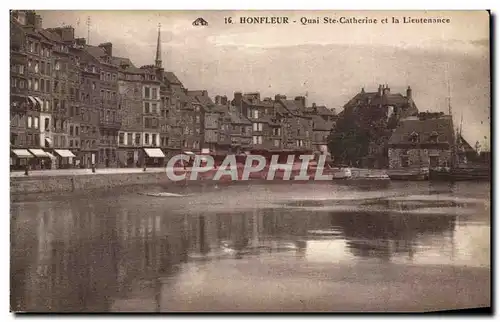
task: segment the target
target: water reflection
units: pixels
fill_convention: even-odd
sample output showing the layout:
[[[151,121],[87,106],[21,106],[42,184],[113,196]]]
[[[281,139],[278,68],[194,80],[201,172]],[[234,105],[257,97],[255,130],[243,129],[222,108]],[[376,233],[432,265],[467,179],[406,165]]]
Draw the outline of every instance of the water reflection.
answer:
[[[140,201],[135,208],[115,199],[109,199],[83,200],[67,202],[23,203],[12,204],[11,309],[17,311],[42,312],[46,311],[95,312],[109,311],[118,300],[125,300],[130,308],[135,298],[141,310],[157,311],[162,309],[162,289],[173,283],[186,262],[237,260],[258,256],[263,259],[282,256],[290,260],[334,262],[370,259],[385,261],[404,260],[412,262],[420,261],[419,255],[431,251],[452,263],[460,253],[467,253],[467,261],[471,262],[479,260],[474,252],[462,249],[455,235],[470,224],[451,212],[443,214],[392,213],[393,208],[401,209],[398,202],[384,201],[378,205],[387,211],[339,211],[321,212],[307,210],[311,205],[306,202],[295,204],[296,208],[287,211],[279,207],[225,214],[207,213],[174,212],[159,207],[145,212]],[[422,202],[415,207],[436,207]],[[479,233],[475,238],[480,240],[487,238]],[[312,205],[318,208],[326,202]],[[447,203],[443,207],[454,206]]]

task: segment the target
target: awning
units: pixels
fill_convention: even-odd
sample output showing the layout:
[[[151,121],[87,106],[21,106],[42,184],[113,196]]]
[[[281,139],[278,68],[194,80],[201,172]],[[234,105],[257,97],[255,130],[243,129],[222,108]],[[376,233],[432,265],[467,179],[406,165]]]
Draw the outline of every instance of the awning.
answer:
[[[206,148],[204,148],[201,150],[201,154],[209,154],[210,153],[210,149]]]
[[[147,155],[152,158],[165,158],[165,156],[161,149],[157,148],[145,148],[144,150]]]
[[[50,159],[56,159],[56,157],[52,154],[46,151],[45,152],[48,156]]]
[[[37,97],[34,97],[36,101],[41,105],[39,106],[43,106],[43,103],[41,99]]]
[[[35,97],[29,96],[28,97],[28,98],[34,106],[35,105],[37,104],[37,103],[35,99],[33,98]]]
[[[52,147],[52,140],[49,138],[45,138],[45,142],[47,143],[49,147]]]
[[[40,149],[29,149],[29,153],[30,152],[37,157],[49,157],[46,152]]]
[[[184,153],[183,151],[183,154],[190,155],[194,155],[194,153],[189,151],[185,151]]]
[[[59,156],[64,157],[75,157],[75,156],[71,151],[62,149],[60,150],[56,149],[53,151],[59,155]]]
[[[34,156],[28,151],[29,150],[24,149],[13,149],[12,151],[17,157],[22,158],[30,158]]]

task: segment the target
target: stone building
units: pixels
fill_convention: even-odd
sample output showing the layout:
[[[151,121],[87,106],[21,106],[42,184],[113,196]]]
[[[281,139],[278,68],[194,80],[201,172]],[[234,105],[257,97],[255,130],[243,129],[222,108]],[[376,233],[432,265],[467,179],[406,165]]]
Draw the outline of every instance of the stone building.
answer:
[[[80,153],[79,157],[81,166],[89,169],[94,161],[95,164],[99,159],[98,155],[99,151],[99,141],[100,137],[99,130],[99,110],[95,108],[100,102],[99,82],[100,76],[100,63],[98,59],[85,51],[86,41],[82,38],[78,38],[75,43],[82,50],[79,50],[80,66],[80,72],[81,74],[79,87],[80,93]]]
[[[452,162],[452,151],[454,143],[454,130],[451,116],[445,115],[442,113],[420,113],[419,115],[402,119],[392,135],[388,143],[388,148],[389,168],[392,169],[442,167],[450,166]]]

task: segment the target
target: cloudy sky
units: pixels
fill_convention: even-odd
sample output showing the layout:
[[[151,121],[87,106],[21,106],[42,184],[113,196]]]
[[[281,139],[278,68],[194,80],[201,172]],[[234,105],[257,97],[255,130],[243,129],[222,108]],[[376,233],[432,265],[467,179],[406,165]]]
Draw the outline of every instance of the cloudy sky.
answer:
[[[273,96],[278,93],[292,96],[308,94],[308,101],[339,109],[363,87],[368,91],[375,91],[379,84],[388,84],[393,92],[404,92],[407,86],[411,85],[418,108],[422,111],[448,111],[447,96],[450,88],[453,111],[457,126],[463,116],[463,135],[472,145],[479,140],[485,148],[490,135],[490,94],[489,17],[486,11],[416,11],[412,12],[378,11],[353,12],[345,11],[291,11],[277,12],[241,11],[237,12],[223,11],[40,11],[45,28],[72,24],[78,37],[87,37],[87,18],[90,17],[90,43],[94,45],[109,41],[113,43],[114,56],[128,57],[138,66],[154,63],[158,23],[161,23],[163,64],[166,69],[175,72],[188,89],[207,89],[212,97],[217,94],[232,96],[234,91],[260,91],[262,96]],[[310,19],[328,17],[334,18],[347,17],[378,19],[379,24],[300,24],[302,16]],[[266,16],[289,17],[290,25],[246,25],[238,23],[241,16]],[[380,24],[382,18],[394,18],[450,18],[450,24]],[[204,27],[194,27],[191,22],[202,16],[209,24]],[[224,17],[231,17],[234,24],[224,24]]]

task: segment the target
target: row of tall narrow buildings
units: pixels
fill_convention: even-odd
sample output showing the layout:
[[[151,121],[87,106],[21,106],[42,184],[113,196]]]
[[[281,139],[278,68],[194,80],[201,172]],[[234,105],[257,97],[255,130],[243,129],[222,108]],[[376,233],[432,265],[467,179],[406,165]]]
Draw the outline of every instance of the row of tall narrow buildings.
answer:
[[[158,163],[158,157],[189,151],[195,153],[206,149],[219,154],[265,151],[304,151],[324,150],[336,117],[336,112],[323,106],[307,105],[306,98],[301,96],[290,99],[283,95],[277,95],[273,98],[261,98],[259,93],[234,93],[233,99],[218,95],[213,100],[205,90],[188,90],[173,72],[164,69],[161,54],[161,35],[159,30],[154,64],[136,67],[130,59],[114,55],[112,43],[90,44],[83,38],[76,38],[72,26],[43,29],[41,17],[33,11],[11,11],[11,104],[10,108],[11,126],[11,165],[20,166],[27,161],[37,167],[90,166],[95,163],[98,167],[133,167],[149,162]]]

